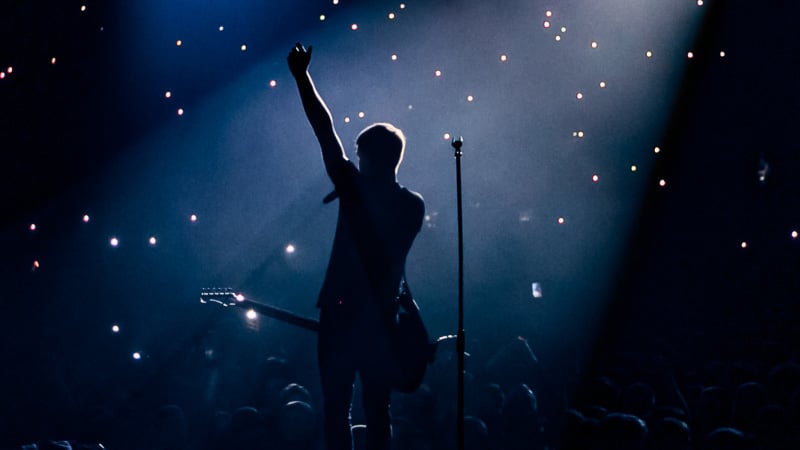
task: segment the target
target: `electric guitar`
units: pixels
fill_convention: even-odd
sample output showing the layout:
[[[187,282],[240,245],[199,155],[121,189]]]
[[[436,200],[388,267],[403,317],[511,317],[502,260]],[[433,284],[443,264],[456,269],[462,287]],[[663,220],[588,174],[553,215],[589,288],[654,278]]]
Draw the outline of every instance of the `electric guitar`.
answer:
[[[241,294],[236,293],[232,288],[203,288],[200,294],[200,302],[204,304],[218,304],[224,307],[238,307],[252,310],[259,314],[266,316],[315,332],[319,331],[319,324],[318,320],[302,316],[292,312],[270,305],[251,300],[246,298]]]
[[[398,311],[395,317],[387,326],[390,352],[384,365],[385,375],[394,389],[403,392],[413,392],[421,385],[428,364],[433,362],[437,344],[448,336],[430,342],[427,331],[408,288],[405,284],[397,300]],[[218,304],[224,307],[235,307],[246,308],[269,317],[315,332],[319,332],[319,321],[270,305],[248,299],[229,288],[208,288],[201,291],[200,302],[204,304]]]

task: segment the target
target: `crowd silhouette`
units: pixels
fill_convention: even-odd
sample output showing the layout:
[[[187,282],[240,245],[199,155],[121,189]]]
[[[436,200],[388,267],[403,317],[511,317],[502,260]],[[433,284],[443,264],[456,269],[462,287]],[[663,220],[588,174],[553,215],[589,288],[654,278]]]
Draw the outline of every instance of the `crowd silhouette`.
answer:
[[[775,450],[800,448],[800,365],[785,352],[763,352],[760,359],[738,357],[697,361],[695,365],[675,365],[661,354],[659,365],[646,363],[653,355],[625,355],[610,363],[591,366],[569,377],[547,375],[548,361],[537,361],[520,337],[511,346],[519,351],[503,361],[527,360],[528,365],[513,364],[517,373],[509,373],[496,357],[509,346],[491,351],[483,358],[474,353],[469,357],[466,383],[465,449],[470,450],[633,450]],[[223,450],[273,449],[280,450],[323,450],[321,399],[316,382],[298,374],[291,358],[265,356],[245,379],[258,381],[249,388],[249,404],[233,404],[238,386],[217,389],[215,402],[208,402],[197,390],[209,381],[184,380],[185,394],[180,402],[161,403],[164,397],[152,392],[134,394],[119,392],[125,401],[117,404],[97,402],[79,417],[65,417],[64,436],[42,436],[51,439],[8,448],[40,449]],[[392,448],[399,450],[449,450],[455,448],[454,348],[443,345],[423,384],[416,392],[392,394]],[[359,402],[354,401],[352,434],[355,450],[365,448],[366,428]],[[354,396],[362,395],[357,382]]]

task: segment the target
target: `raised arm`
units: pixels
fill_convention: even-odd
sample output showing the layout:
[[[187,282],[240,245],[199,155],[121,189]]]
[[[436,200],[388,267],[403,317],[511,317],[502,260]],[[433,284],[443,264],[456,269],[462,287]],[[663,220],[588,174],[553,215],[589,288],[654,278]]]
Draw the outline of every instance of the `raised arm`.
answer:
[[[288,66],[296,82],[306,115],[320,144],[324,163],[328,174],[333,179],[339,168],[347,159],[343,146],[335,130],[330,112],[315,87],[312,79],[308,71],[308,67],[311,59],[312,47],[304,48],[301,43],[297,43],[287,57]]]

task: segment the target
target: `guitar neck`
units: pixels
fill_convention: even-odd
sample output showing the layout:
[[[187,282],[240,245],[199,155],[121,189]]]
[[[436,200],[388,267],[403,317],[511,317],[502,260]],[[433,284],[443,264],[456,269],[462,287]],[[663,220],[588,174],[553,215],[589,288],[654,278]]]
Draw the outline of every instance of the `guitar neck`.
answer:
[[[254,301],[246,299],[245,300],[235,302],[237,306],[254,310],[258,313],[311,331],[319,332],[319,324],[318,320],[301,316],[286,310]]]

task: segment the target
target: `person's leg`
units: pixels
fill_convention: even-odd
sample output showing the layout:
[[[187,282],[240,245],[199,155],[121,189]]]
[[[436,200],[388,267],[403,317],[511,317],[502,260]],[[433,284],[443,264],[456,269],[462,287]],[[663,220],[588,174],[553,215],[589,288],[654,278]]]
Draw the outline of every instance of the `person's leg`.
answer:
[[[360,374],[363,392],[363,400],[367,429],[367,450],[389,450],[391,447],[391,427],[390,398],[391,390],[383,377],[373,371],[367,370],[362,370]]]
[[[338,324],[335,317],[329,317],[323,312],[320,318],[320,330],[318,338],[318,360],[323,398],[324,428],[324,436],[327,450],[352,450],[353,445],[350,424],[350,414],[355,373],[355,366],[349,349],[346,344],[347,340],[341,329],[337,330]]]

